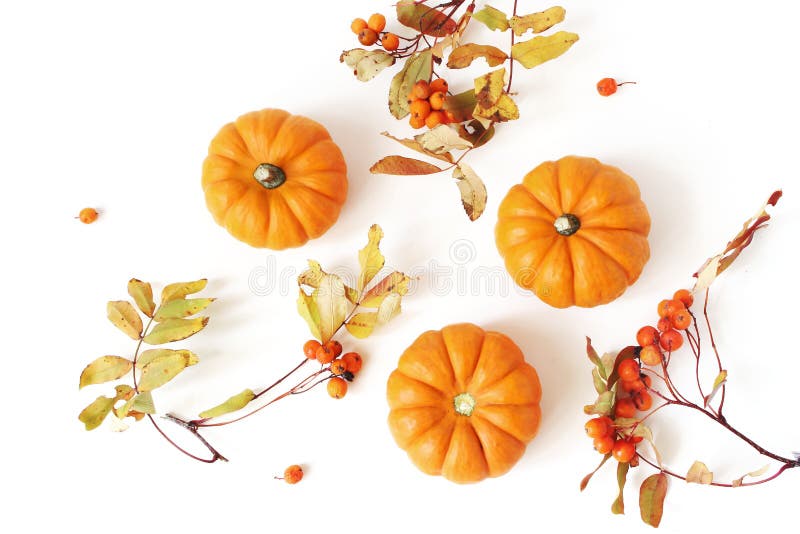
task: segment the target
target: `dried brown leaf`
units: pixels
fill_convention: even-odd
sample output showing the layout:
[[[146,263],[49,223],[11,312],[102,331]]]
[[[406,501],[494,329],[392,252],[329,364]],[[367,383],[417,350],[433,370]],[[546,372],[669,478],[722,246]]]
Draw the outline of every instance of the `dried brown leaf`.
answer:
[[[377,162],[370,168],[370,172],[374,174],[405,175],[424,175],[437,173],[443,170],[437,166],[427,162],[407,157],[392,155],[384,158]]]

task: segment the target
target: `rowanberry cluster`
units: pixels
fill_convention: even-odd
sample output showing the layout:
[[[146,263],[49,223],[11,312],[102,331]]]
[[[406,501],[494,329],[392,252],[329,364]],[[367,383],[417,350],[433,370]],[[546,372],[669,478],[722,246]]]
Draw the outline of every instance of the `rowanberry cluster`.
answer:
[[[413,85],[408,97],[410,116],[409,124],[417,130],[425,126],[432,129],[440,124],[448,124],[454,120],[453,114],[443,109],[447,98],[448,84],[443,78],[438,78],[432,81],[420,80]]]
[[[614,420],[607,416],[601,416],[589,420],[585,425],[585,429],[588,436],[593,439],[594,448],[603,455],[610,454],[620,463],[629,463],[632,465],[638,465],[638,458],[636,455],[636,445],[644,439],[639,436],[626,436],[619,431],[615,425]]]
[[[324,366],[326,365],[331,374],[327,384],[327,391],[330,396],[337,399],[343,398],[347,394],[348,384],[362,368],[362,357],[356,352],[349,352],[342,355],[343,349],[341,343],[335,340],[331,340],[323,344],[313,339],[307,341],[304,345],[303,350],[306,357],[317,361]]]
[[[365,46],[371,46],[378,42],[387,51],[391,52],[397,50],[399,46],[399,38],[396,34],[384,31],[386,24],[386,19],[382,14],[374,13],[366,20],[362,18],[357,18],[352,21],[351,25],[351,29],[358,37],[359,42]]]
[[[663,351],[670,353],[675,351],[683,345],[683,336],[680,332],[687,329],[692,325],[692,316],[688,308],[693,304],[693,297],[690,291],[682,289],[675,292],[672,299],[661,300],[657,308],[659,319],[656,326],[645,326],[639,329],[636,336],[637,342],[640,347],[640,360],[646,365],[654,366],[661,364],[663,357]]]

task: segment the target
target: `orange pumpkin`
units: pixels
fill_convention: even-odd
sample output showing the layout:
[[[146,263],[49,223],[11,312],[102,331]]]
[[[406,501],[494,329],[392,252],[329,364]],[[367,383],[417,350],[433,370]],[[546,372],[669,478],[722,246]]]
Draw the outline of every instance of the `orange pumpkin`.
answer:
[[[650,218],[636,182],[618,168],[606,165],[593,158],[568,156],[554,162],[545,162],[526,175],[521,184],[514,185],[501,203],[495,233],[497,246],[507,269],[519,286],[531,290],[546,303],[559,308],[573,306],[591,307],[607,303],[619,297],[639,276],[650,255],[647,238],[650,228]]]
[[[234,237],[253,246],[280,249],[300,246],[310,239],[319,237],[336,221],[347,194],[346,166],[342,153],[323,126],[308,118],[276,109],[265,109],[246,114],[223,127],[211,142],[203,167],[202,182],[207,206],[217,223],[226,228]]]
[[[541,389],[536,370],[527,363],[517,345],[506,336],[496,332],[486,332],[478,326],[464,323],[447,326],[440,331],[429,331],[422,334],[401,356],[397,368],[388,378],[387,399],[391,410],[388,419],[393,438],[418,468],[427,474],[441,475],[457,483],[475,482],[506,473],[522,456],[529,441],[535,437],[539,426]]]

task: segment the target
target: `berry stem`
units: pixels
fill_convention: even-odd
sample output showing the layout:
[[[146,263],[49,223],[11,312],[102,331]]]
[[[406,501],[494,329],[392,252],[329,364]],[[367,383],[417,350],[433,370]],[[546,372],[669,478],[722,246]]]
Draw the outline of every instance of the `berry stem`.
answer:
[[[776,472],[769,476],[769,477],[750,482],[743,482],[737,486],[753,486],[765,483],[775,479],[788,469],[798,466],[795,464],[783,464]],[[686,477],[678,474],[663,467],[658,465],[654,462],[643,456],[637,452],[639,459],[659,470],[666,475],[685,481]],[[732,483],[726,483],[714,482],[712,481],[709,485],[713,486],[730,488],[735,487]]]
[[[719,372],[722,372],[723,369],[720,356],[715,342],[708,312],[709,290],[708,287],[705,292],[703,312],[709,335],[710,342],[716,358]],[[721,387],[720,402],[717,411],[720,418],[724,421],[725,419],[722,413],[726,392],[726,384],[723,383]]]

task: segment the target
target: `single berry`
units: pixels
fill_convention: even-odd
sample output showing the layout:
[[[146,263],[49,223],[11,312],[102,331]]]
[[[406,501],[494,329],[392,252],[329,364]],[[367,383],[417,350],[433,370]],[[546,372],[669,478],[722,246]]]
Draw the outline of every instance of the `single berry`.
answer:
[[[617,88],[622,85],[627,84],[634,84],[637,82],[622,82],[618,83],[615,79],[611,78],[604,78],[598,81],[596,86],[598,93],[602,96],[609,96],[617,92]]]
[[[653,402],[652,397],[647,391],[639,391],[633,394],[633,401],[635,406],[638,411],[645,411],[649,410],[652,406]]]
[[[386,33],[381,39],[381,43],[384,49],[388,51],[392,51],[396,50],[399,46],[399,37],[392,33]]]
[[[417,116],[411,115],[409,121],[410,126],[415,129],[419,129],[425,126],[425,119]]]
[[[692,294],[689,290],[685,289],[680,289],[674,293],[673,298],[674,300],[678,300],[682,302],[687,309],[692,306],[694,300]]]
[[[90,224],[97,220],[98,216],[98,212],[93,208],[83,208],[79,213],[78,218],[82,223],[86,224]]]
[[[412,87],[411,91],[410,98],[415,99],[422,100],[426,100],[429,98],[431,91],[429,84],[426,80],[418,80]]]
[[[633,380],[620,380],[620,387],[623,392],[631,393],[640,391],[645,389],[645,383],[638,377]]]
[[[376,43],[378,39],[378,35],[375,31],[370,28],[365,28],[358,33],[358,39],[361,44],[366,46],[370,46]]]
[[[635,446],[629,440],[619,440],[614,445],[612,451],[613,456],[619,463],[628,463],[635,455]]]
[[[683,343],[683,339],[682,335],[678,331],[670,329],[662,333],[660,340],[660,344],[662,348],[666,351],[672,352],[677,350],[681,347]]]
[[[368,27],[374,31],[374,32],[379,33],[383,31],[386,24],[386,20],[384,15],[377,13],[373,13],[369,18],[367,22]]]
[[[441,92],[446,95],[448,91],[448,83],[442,78],[438,78],[430,82],[429,86],[432,93]]]
[[[287,484],[295,484],[301,481],[303,477],[304,473],[302,467],[298,465],[291,465],[285,469],[283,479]]]
[[[427,127],[432,129],[441,124],[446,124],[447,120],[446,115],[441,111],[431,111],[428,115],[425,120],[425,124]]]
[[[442,110],[446,99],[446,94],[440,91],[432,92],[429,98],[429,102],[432,110]]]
[[[614,438],[609,435],[601,437],[594,438],[593,443],[594,449],[601,454],[608,454],[612,452],[615,442]]]
[[[409,107],[410,112],[412,116],[418,117],[425,120],[431,112],[430,103],[426,100],[421,99],[417,100],[414,100]]]
[[[618,367],[618,372],[619,376],[622,380],[631,381],[639,379],[639,375],[640,369],[638,363],[633,359],[626,359],[621,362]]]
[[[660,317],[657,324],[657,329],[662,333],[668,330],[672,329],[672,322],[669,317]],[[660,335],[659,338],[660,340]]]
[[[342,378],[337,376],[332,378],[328,381],[327,388],[328,393],[332,398],[341,399],[346,395],[348,387],[347,382]]]
[[[325,344],[333,351],[334,357],[339,357],[342,353],[342,346],[340,342],[336,340],[330,340]]]
[[[645,326],[640,328],[636,336],[637,343],[642,347],[653,344],[658,342],[659,336],[659,331],[652,326]]]
[[[342,361],[344,361],[346,365],[346,370],[351,373],[354,374],[358,373],[361,369],[363,363],[360,354],[354,352],[350,352],[342,355]]]
[[[692,321],[691,315],[688,310],[684,309],[676,312],[670,317],[671,322],[673,327],[677,330],[686,330],[691,325]]]
[[[330,370],[332,374],[336,375],[340,375],[344,374],[347,370],[347,364],[341,359],[336,359],[331,362],[330,366]]]
[[[606,416],[594,418],[586,422],[584,426],[587,435],[591,438],[597,438],[611,435],[613,432],[613,423],[611,419]]]
[[[636,407],[632,399],[628,398],[621,398],[616,401],[615,407],[615,411],[614,409],[615,418],[631,418],[635,416],[636,411]]]
[[[355,18],[351,23],[351,28],[352,32],[358,35],[361,31],[368,27],[367,21],[362,18]]]
[[[686,308],[683,302],[679,300],[673,299],[665,299],[660,302],[657,309],[659,317],[664,318],[668,318],[673,314],[681,309]]]
[[[320,342],[314,339],[306,341],[303,347],[303,351],[305,355],[308,359],[316,359],[316,355],[317,351],[321,346]]]
[[[653,366],[660,365],[662,361],[662,353],[657,344],[651,344],[653,345],[648,345],[642,348],[640,352],[640,360],[646,365]]]
[[[335,357],[332,349],[326,344],[319,347],[316,352],[316,359],[322,364],[327,364],[333,361]]]

